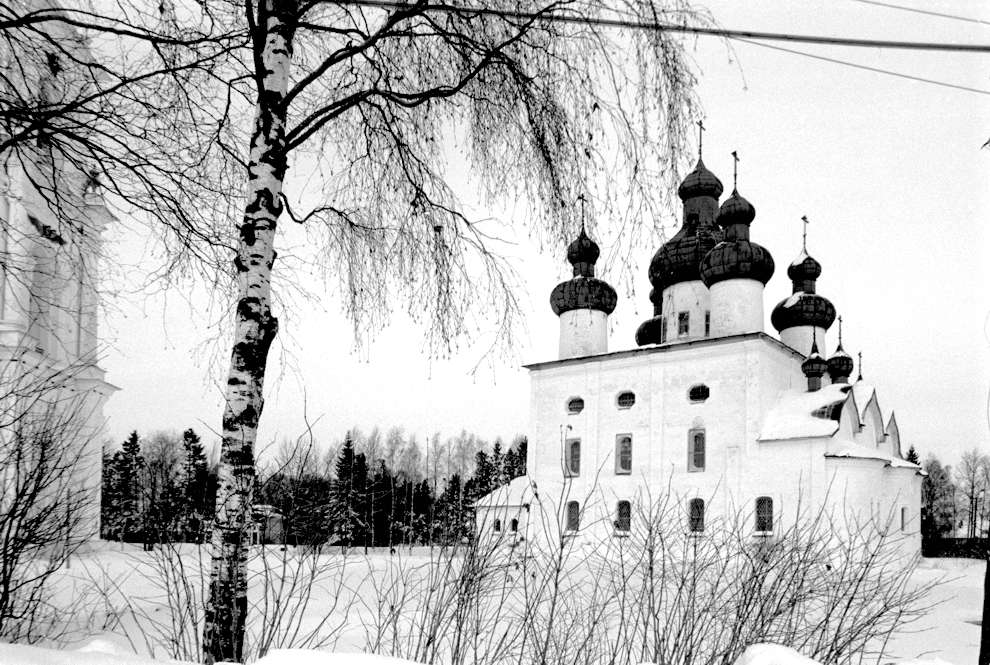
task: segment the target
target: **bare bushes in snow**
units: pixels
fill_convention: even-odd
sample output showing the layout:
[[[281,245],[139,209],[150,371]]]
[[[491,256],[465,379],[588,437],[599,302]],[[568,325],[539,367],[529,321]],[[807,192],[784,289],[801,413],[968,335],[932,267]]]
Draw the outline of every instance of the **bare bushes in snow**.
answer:
[[[827,665],[878,661],[889,637],[928,609],[923,602],[931,586],[909,582],[918,557],[906,556],[900,532],[892,528],[892,514],[865,520],[797,508],[791,521],[766,534],[753,534],[753,514],[741,512],[704,524],[704,530],[691,532],[689,517],[680,498],[666,496],[638,503],[629,531],[616,531],[582,514],[585,531],[565,532],[563,510],[541,516],[537,504],[530,507],[529,518],[556,527],[547,541],[482,527],[483,538],[459,551],[441,550],[426,563],[394,562],[369,576],[365,621],[368,650],[429,663],[518,663],[617,664],[641,662],[728,665],[751,643],[772,642],[788,645]]]
[[[89,404],[84,396],[64,388],[71,377],[65,372],[57,374],[29,368],[30,357],[16,357],[4,363],[0,372],[0,641],[34,643],[41,641],[57,642],[75,629],[86,629],[78,623],[87,619],[80,597],[64,583],[55,584],[57,574],[95,533],[98,513],[99,449],[87,424]]]

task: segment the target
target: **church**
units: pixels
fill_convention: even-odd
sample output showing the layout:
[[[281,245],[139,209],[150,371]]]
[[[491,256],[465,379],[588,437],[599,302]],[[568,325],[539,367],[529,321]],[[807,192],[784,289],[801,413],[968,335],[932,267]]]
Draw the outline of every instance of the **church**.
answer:
[[[883,409],[876,389],[854,373],[854,359],[843,349],[841,327],[835,306],[815,288],[823,266],[803,248],[786,270],[793,294],[773,307],[770,320],[778,335],[764,331],[764,287],[775,273],[775,259],[750,235],[757,211],[736,189],[720,203],[724,186],[700,159],[677,189],[683,208],[682,226],[653,256],[649,269],[653,315],[638,327],[635,348],[608,352],[608,318],[618,304],[616,290],[595,275],[600,249],[583,229],[566,251],[574,276],[553,288],[549,302],[560,323],[559,358],[527,365],[531,379],[528,473],[495,490],[476,503],[476,529],[512,540],[563,535],[587,540],[620,537],[635,531],[644,504],[662,498],[676,502],[685,533],[703,534],[716,519],[734,520],[755,537],[766,537],[818,510],[854,525],[868,519],[893,531],[910,553],[920,551],[921,468],[904,459],[896,417]],[[826,335],[838,322],[836,340],[830,344]]]
[[[76,537],[91,540],[99,536],[100,492],[105,400],[118,389],[108,382],[100,363],[98,269],[104,228],[114,219],[106,206],[98,179],[58,159],[39,157],[35,160],[10,161],[0,172],[0,422],[0,510],[19,493],[30,491],[26,484],[33,476],[10,460],[21,459],[18,441],[36,451],[40,441],[54,443],[59,454],[58,465],[67,471],[50,472],[42,481],[48,491],[56,487],[74,508],[64,510],[62,520],[71,521]]]

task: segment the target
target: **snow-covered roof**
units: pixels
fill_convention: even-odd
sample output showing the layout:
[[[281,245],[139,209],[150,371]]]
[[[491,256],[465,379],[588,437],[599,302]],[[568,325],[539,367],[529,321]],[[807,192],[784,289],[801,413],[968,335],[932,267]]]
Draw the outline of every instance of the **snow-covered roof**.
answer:
[[[527,476],[520,476],[497,488],[474,503],[475,507],[502,506],[520,506],[530,502],[532,495],[532,480]]]
[[[835,458],[870,459],[880,460],[886,462],[888,466],[899,468],[909,468],[921,471],[920,466],[886,452],[880,449],[863,446],[851,441],[838,441],[835,450],[826,453],[826,457]]]
[[[759,440],[777,440],[816,437],[832,437],[839,428],[838,414],[849,396],[850,388],[847,384],[832,384],[815,391],[793,391],[785,392],[770,410],[765,418]]]

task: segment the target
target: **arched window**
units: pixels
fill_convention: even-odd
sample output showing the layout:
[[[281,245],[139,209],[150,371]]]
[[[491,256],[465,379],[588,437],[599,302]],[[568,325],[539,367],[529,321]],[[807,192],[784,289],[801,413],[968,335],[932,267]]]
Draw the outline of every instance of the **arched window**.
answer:
[[[493,530],[496,532],[501,532],[501,520],[497,519],[495,519],[493,525]]]
[[[704,402],[710,397],[710,389],[703,383],[690,387],[688,396],[690,402]]]
[[[900,515],[901,531],[906,533],[908,524],[908,511],[907,507],[900,507]]]
[[[667,339],[667,317],[661,317],[661,336],[660,343],[666,343]]]
[[[771,497],[763,496],[757,498],[756,503],[756,531],[761,532],[769,532],[773,530],[773,502]]]
[[[514,533],[518,532],[519,520],[514,518],[510,522],[510,532]]]
[[[617,404],[620,409],[626,409],[630,408],[635,404],[636,398],[635,394],[630,391],[624,391],[617,396]]]
[[[689,319],[690,317],[689,312],[678,312],[678,336],[685,336],[689,334]]]
[[[697,498],[689,500],[689,531],[696,533],[703,532],[705,528],[705,503],[703,499]]]
[[[615,470],[616,474],[630,474],[632,465],[632,437],[628,435],[618,435],[616,442],[616,450],[615,455],[616,465]]]
[[[573,415],[578,414],[582,412],[584,408],[584,400],[579,397],[575,397],[570,399],[567,403],[567,410],[569,414]]]
[[[687,467],[689,472],[699,472],[705,470],[706,456],[705,430],[701,429],[693,429],[689,431],[688,442],[688,462]]]
[[[629,501],[618,501],[615,525],[616,532],[626,532],[630,531],[631,523],[631,505]]]
[[[577,501],[571,501],[567,503],[566,510],[566,531],[577,531],[579,527],[580,516],[579,505]]]
[[[704,334],[706,338],[710,336],[711,320],[710,311],[705,311],[705,330]]]
[[[566,475],[570,477],[574,477],[578,476],[580,472],[581,450],[581,444],[580,439],[571,439],[566,442]]]

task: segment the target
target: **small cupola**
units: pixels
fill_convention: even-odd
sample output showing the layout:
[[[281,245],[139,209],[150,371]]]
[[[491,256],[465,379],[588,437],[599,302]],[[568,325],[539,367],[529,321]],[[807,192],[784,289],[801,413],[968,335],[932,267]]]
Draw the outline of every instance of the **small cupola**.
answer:
[[[807,358],[802,362],[801,367],[802,371],[807,379],[809,392],[818,391],[821,387],[821,379],[828,369],[828,365],[824,358],[820,355],[816,342],[813,337],[811,351]]]
[[[558,284],[551,293],[550,302],[553,311],[560,319],[560,337],[559,354],[561,359],[593,355],[607,352],[607,318],[614,310],[617,304],[617,292],[606,282],[595,277],[595,266],[600,254],[599,246],[586,234],[583,224],[579,235],[567,248],[567,259],[572,265],[573,277]]]
[[[839,326],[838,331],[838,344],[834,353],[828,358],[827,365],[827,370],[833,384],[838,383],[847,383],[854,367],[854,363],[852,357],[844,351],[842,343],[842,319],[841,315],[838,319]]]

